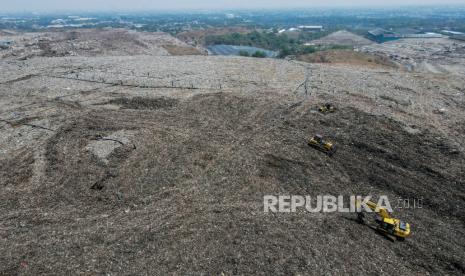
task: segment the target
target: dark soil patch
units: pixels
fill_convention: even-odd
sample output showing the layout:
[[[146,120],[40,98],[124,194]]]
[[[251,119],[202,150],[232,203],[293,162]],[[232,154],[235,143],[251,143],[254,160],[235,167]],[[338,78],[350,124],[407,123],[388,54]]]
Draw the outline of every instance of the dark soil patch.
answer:
[[[0,171],[0,187],[4,187],[9,185],[13,185],[27,183],[32,176],[32,165],[34,164],[34,160],[33,155],[31,151],[23,150],[25,151],[20,152],[15,156],[0,160],[0,167],[2,168]]]
[[[142,109],[153,110],[163,108],[167,108],[172,107],[177,104],[178,100],[175,99],[162,97],[163,98],[151,98],[136,97],[132,98],[120,98],[109,101],[108,103],[113,104],[119,105],[125,109]]]
[[[163,45],[162,47],[166,50],[167,50],[170,55],[178,56],[187,55],[202,55],[202,54],[198,49],[191,46],[170,45]]]
[[[20,200],[21,196],[17,193],[21,193],[28,185],[33,174],[33,166],[35,161],[32,152],[27,150],[23,150],[14,156],[8,157],[4,159],[0,159],[0,188],[2,191],[0,194],[0,210],[17,210],[20,205]]]
[[[108,157],[109,162],[105,163],[100,160],[91,151],[86,150],[86,146],[93,141],[98,135],[103,137],[113,132],[121,130],[133,130],[138,129],[133,124],[116,120],[110,121],[90,115],[92,117],[83,117],[78,119],[69,125],[57,131],[56,135],[52,137],[47,146],[46,156],[48,163],[46,174],[49,179],[50,186],[44,186],[48,191],[49,200],[58,204],[79,205],[89,200],[91,201],[96,200],[97,205],[102,208],[100,202],[105,201],[112,201],[116,191],[112,185],[111,181],[118,175],[119,168],[125,165],[126,160],[135,150],[133,143],[115,149],[113,153]],[[105,188],[110,189],[106,194],[94,193]],[[114,141],[108,141],[108,143],[114,143]],[[69,141],[64,144],[63,141]]]

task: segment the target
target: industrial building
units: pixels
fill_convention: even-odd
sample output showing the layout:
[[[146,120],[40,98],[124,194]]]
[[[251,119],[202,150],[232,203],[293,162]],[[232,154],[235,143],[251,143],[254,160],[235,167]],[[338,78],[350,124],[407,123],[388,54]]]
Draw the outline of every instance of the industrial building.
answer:
[[[13,41],[9,40],[0,40],[0,49],[6,49],[10,48],[13,43]]]
[[[449,36],[449,38],[454,39],[461,40],[465,41],[465,33],[461,32],[445,30],[444,30],[441,32]]]
[[[320,32],[324,30],[323,26],[317,25],[312,25],[310,26],[306,25],[302,25],[297,28],[303,31],[316,32]]]
[[[427,33],[422,32],[415,29],[405,28],[392,31],[379,28],[368,31],[368,37],[372,40],[381,43],[394,40],[406,38],[439,38],[443,37],[443,35],[436,33],[427,32]]]
[[[460,40],[465,41],[465,34],[455,34],[448,36],[452,39]]]

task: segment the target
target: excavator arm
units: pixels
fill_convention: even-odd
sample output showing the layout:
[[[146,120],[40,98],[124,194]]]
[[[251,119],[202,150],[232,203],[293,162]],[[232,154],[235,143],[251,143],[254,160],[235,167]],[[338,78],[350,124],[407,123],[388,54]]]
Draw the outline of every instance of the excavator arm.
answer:
[[[384,208],[380,207],[375,203],[371,201],[367,201],[366,206],[368,207],[380,216],[383,219],[377,221],[379,224],[378,229],[383,230],[389,238],[393,238],[397,237],[399,239],[403,239],[410,235],[410,225],[401,221],[398,219],[392,217],[388,211]],[[359,209],[363,203],[359,200],[357,200],[356,204]],[[363,213],[358,213],[359,217],[363,222]]]
[[[383,218],[392,218],[389,213],[385,208],[381,208],[375,203],[371,201],[368,201],[366,204],[369,208],[378,213]]]

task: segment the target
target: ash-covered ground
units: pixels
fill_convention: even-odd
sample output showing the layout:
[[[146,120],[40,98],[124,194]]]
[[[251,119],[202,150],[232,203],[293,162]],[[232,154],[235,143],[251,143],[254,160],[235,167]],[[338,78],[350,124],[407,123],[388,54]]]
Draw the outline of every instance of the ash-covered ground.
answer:
[[[401,274],[463,274],[465,270],[465,216],[465,159],[463,143],[465,136],[465,81],[457,75],[397,71],[391,68],[314,64],[286,60],[233,57],[129,55],[103,56],[7,58],[0,60],[0,211],[0,274],[45,274],[147,274],[151,275],[182,274],[234,275],[239,274]],[[263,195],[327,195],[387,195],[396,204],[396,199],[422,199],[422,209],[396,209],[393,215],[412,224],[412,235],[403,242],[392,242],[371,229],[356,222],[354,214],[334,213],[263,213]],[[307,146],[306,139],[319,132],[334,141],[338,149],[332,158]],[[338,108],[335,113],[324,115],[316,111],[318,104],[331,102]],[[308,74],[307,95],[302,85]]]

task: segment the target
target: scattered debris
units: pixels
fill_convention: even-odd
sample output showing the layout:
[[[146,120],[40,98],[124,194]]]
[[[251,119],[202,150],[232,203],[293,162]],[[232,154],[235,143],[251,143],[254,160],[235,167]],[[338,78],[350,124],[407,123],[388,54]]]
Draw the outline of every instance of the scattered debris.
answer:
[[[159,98],[151,98],[136,97],[132,98],[119,98],[111,100],[107,103],[118,105],[125,109],[144,109],[153,110],[163,108],[169,108],[174,106],[178,102],[176,99],[163,97]]]
[[[445,108],[440,108],[433,110],[433,113],[437,114],[441,114],[442,115],[446,113],[447,111],[447,109]]]
[[[16,126],[22,125],[25,126],[29,126],[35,128],[51,131],[55,131],[55,130],[50,128],[34,124],[26,123],[21,120],[14,121],[10,121],[2,119],[0,119],[1,122],[4,122],[13,127]]]
[[[118,148],[122,146],[131,145],[131,149],[136,149],[135,144],[131,143],[131,138],[132,140],[136,132],[125,130],[121,130],[111,133],[110,135],[104,136],[101,134],[94,135],[96,136],[91,139],[95,141],[88,144],[85,149],[90,152],[91,152],[97,157],[105,163],[108,163],[108,157]]]

